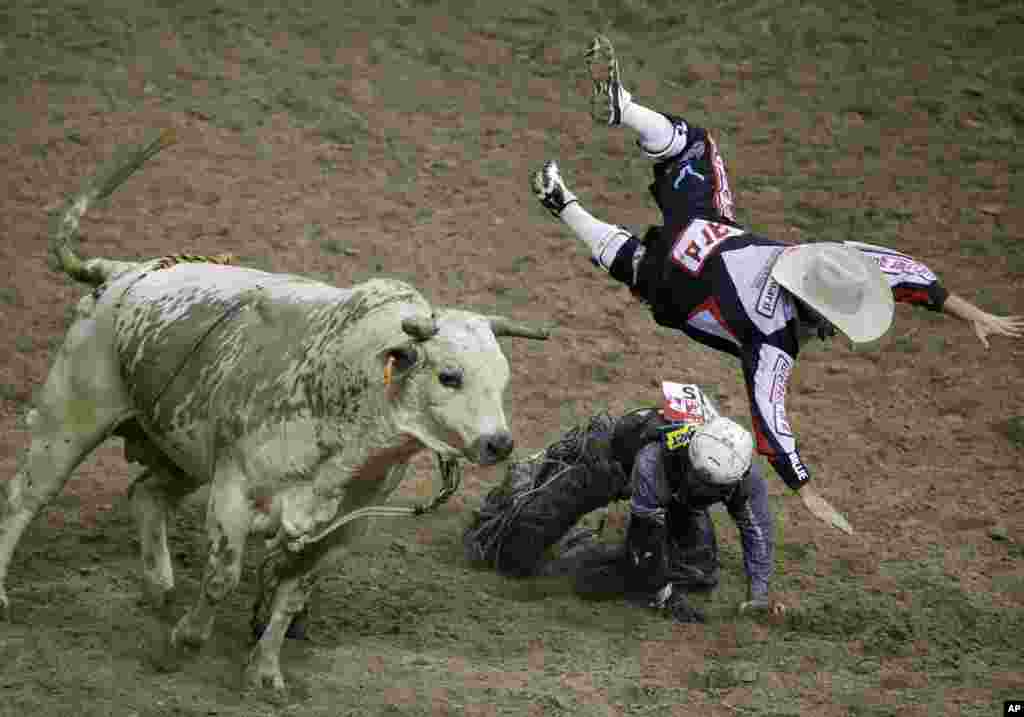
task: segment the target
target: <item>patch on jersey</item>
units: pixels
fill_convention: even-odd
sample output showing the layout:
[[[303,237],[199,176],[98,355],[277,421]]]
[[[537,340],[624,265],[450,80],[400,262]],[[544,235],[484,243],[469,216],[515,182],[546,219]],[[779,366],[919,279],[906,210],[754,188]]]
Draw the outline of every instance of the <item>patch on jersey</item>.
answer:
[[[788,437],[793,437],[793,433],[786,413],[784,405],[780,403],[774,406],[774,414],[775,433]]]
[[[735,219],[733,197],[727,178],[724,160],[718,151],[717,145],[709,132],[707,136],[711,151],[711,163],[715,178],[715,189],[713,200],[715,206],[721,215],[731,220]]]
[[[761,289],[756,308],[757,312],[764,317],[769,318],[773,317],[775,313],[781,293],[781,287],[773,277],[768,276]]]
[[[662,432],[663,443],[666,449],[672,451],[688,448],[694,433],[697,427],[695,424],[685,424],[683,425],[670,425],[659,430]]]
[[[886,274],[908,274],[920,276],[929,281],[934,281],[937,277],[923,264],[905,256],[890,254],[874,254],[872,255],[878,264],[881,271]]]
[[[671,257],[674,262],[692,275],[696,276],[700,274],[707,259],[712,256],[723,241],[728,238],[745,234],[745,230],[725,224],[698,219],[694,219],[680,234],[673,246]]]
[[[780,355],[776,357],[776,361],[772,371],[772,382],[770,396],[771,402],[780,402],[785,400],[786,390],[792,367],[792,362],[785,356]]]
[[[662,385],[665,402],[663,414],[667,420],[674,422],[682,422],[697,425],[705,423],[707,419],[707,408],[703,394],[695,384],[681,384],[663,381]]]
[[[775,432],[781,436],[792,437],[793,433],[787,416],[784,403],[789,379],[793,363],[786,356],[777,356],[772,373],[772,382],[770,394],[770,400],[773,405],[773,419]]]
[[[797,452],[794,451],[787,454],[790,464],[798,480],[802,483],[809,479],[809,473]]]

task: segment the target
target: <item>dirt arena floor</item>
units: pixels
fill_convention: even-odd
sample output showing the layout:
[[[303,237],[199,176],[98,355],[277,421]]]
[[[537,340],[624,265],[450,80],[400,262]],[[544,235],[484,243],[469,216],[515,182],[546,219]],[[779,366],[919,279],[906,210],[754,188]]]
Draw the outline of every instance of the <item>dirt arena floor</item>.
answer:
[[[615,39],[634,95],[719,131],[742,220],[764,235],[795,241],[848,238],[890,245],[930,265],[952,291],[997,313],[1024,314],[1024,205],[1021,200],[1024,65],[1011,39],[1024,30],[1020,8],[854,3],[835,18],[828,2],[792,14],[783,3],[718,3],[703,19],[665,3],[620,1],[554,11],[545,3],[308,2],[288,12],[229,3],[128,3],[105,11],[84,3],[0,3],[0,182],[0,481],[10,478],[29,439],[23,420],[84,288],[54,272],[47,263],[48,214],[118,146],[170,126],[180,138],[84,220],[82,252],[107,258],[231,252],[251,267],[310,275],[343,287],[381,274],[411,281],[434,303],[496,312],[552,327],[550,341],[501,340],[513,370],[506,403],[520,456],[532,453],[590,414],[657,403],[661,379],[706,385],[726,413],[750,425],[739,365],[655,324],[645,308],[588,262],[584,247],[537,205],[528,186],[529,173],[552,156],[588,209],[639,232],[659,217],[645,189],[649,167],[626,131],[594,126],[587,113],[579,52],[595,28]],[[201,495],[190,501],[173,526],[179,585],[171,615],[155,615],[141,604],[137,544],[124,494],[140,467],[125,463],[119,439],[98,449],[28,532],[7,579],[15,619],[0,626],[0,714],[95,715],[640,715],[996,715],[1006,699],[1024,699],[1024,484],[1024,342],[994,336],[989,351],[954,318],[898,305],[894,328],[878,343],[854,347],[842,339],[802,353],[789,387],[788,412],[818,490],[848,517],[857,534],[848,537],[817,522],[772,473],[771,500],[778,524],[775,593],[791,610],[778,624],[736,617],[745,588],[737,535],[725,515],[716,515],[725,563],[723,586],[703,603],[709,624],[678,627],[618,603],[587,604],[557,586],[510,581],[466,565],[458,541],[473,509],[504,469],[468,467],[464,490],[436,516],[416,522],[385,521],[326,579],[312,616],[310,641],[288,643],[282,660],[289,688],[283,696],[241,689],[254,575],[218,613],[217,637],[190,662],[169,672],[154,658],[168,628],[194,597],[204,556]],[[421,500],[434,488],[427,454],[394,502]]]

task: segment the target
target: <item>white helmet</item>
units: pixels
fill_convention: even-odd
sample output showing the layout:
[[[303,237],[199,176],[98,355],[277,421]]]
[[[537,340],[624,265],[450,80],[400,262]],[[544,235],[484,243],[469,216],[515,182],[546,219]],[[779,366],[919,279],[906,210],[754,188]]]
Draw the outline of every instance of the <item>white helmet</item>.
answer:
[[[691,466],[705,482],[717,485],[729,485],[741,480],[751,466],[753,447],[753,439],[749,432],[734,421],[724,416],[718,416],[709,422],[697,427],[689,444],[688,451]]]

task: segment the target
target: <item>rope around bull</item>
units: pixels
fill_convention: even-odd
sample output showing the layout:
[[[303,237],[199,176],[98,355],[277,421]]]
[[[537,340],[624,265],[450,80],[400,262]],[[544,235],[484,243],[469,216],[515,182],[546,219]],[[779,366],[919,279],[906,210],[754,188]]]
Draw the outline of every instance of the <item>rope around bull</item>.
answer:
[[[268,549],[257,569],[258,594],[253,608],[253,624],[259,623],[259,612],[263,609],[265,596],[272,595],[280,583],[280,571],[268,569],[272,562],[284,560],[287,554],[300,552],[305,547],[319,542],[346,524],[362,518],[401,517],[418,517],[434,511],[449,500],[457,491],[461,484],[463,475],[463,465],[457,457],[446,457],[437,452],[438,470],[442,479],[442,485],[433,499],[426,503],[410,506],[389,506],[383,505],[369,506],[355,510],[338,517],[314,536],[300,542],[297,549],[289,549],[287,541],[278,541]]]

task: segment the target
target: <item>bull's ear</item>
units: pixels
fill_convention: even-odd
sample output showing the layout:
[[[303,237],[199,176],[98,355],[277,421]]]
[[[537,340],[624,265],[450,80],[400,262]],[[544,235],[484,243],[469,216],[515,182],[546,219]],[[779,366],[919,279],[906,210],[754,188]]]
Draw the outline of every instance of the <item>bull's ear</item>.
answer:
[[[417,349],[413,346],[406,345],[391,348],[382,354],[384,385],[390,385],[393,381],[400,380],[417,363],[419,356]]]

